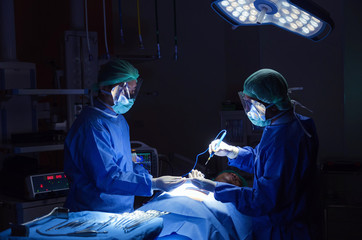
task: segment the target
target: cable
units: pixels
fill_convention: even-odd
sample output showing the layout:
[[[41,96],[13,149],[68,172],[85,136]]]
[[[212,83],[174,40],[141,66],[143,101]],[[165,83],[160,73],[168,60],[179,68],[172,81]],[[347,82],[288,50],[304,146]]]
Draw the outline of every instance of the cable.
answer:
[[[225,137],[227,133],[227,132],[226,130],[222,130],[222,132],[224,132],[222,136],[220,138],[217,144],[215,149],[219,148],[220,143],[222,142]],[[206,166],[207,164],[211,158],[212,158],[215,153],[216,152],[212,152],[209,157],[205,164]]]
[[[121,43],[124,44],[125,42],[123,29],[122,14],[121,0],[117,1],[119,2],[119,15],[120,31]]]
[[[139,0],[137,0],[137,12],[138,26],[138,30],[139,40],[140,48],[143,49],[144,49],[144,47],[141,33],[140,18],[140,11],[139,4]]]
[[[155,18],[156,30],[156,34],[157,50],[157,58],[161,58],[160,51],[160,46],[159,35],[159,31],[158,14],[158,3],[157,5],[158,0],[155,0]]]
[[[196,166],[198,161],[198,157],[201,155],[206,154],[204,153],[208,152],[209,148],[209,146],[204,152],[200,153],[196,156],[196,160],[194,165],[192,169],[190,171],[183,175],[181,176],[183,177],[187,176],[191,171],[195,169]],[[226,130],[224,129],[220,131],[217,135],[214,140],[218,139],[219,135],[224,132],[226,133]]]
[[[104,37],[105,41],[106,55],[107,59],[110,59],[110,57],[108,49],[107,37],[106,22],[106,15],[105,4],[105,0],[103,0],[103,18],[104,22],[103,20],[104,24]]]
[[[178,57],[178,52],[177,33],[176,16],[176,0],[173,0],[174,14],[174,60],[177,61]]]
[[[85,0],[85,18],[86,30],[87,44],[89,56],[89,61],[92,61],[93,59],[93,57],[91,53],[89,39],[88,21],[88,15],[87,0]]]

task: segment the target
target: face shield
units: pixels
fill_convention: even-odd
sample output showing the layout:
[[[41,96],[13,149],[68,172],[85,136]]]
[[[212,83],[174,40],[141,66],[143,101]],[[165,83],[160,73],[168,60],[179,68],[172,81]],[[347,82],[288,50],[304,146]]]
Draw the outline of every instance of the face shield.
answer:
[[[249,117],[253,119],[258,119],[264,121],[266,120],[265,117],[267,107],[263,104],[258,101],[246,96],[243,92],[239,92],[238,94],[245,112],[248,116]]]
[[[140,80],[134,80],[126,82],[123,82],[117,85],[112,88],[111,93],[113,100],[115,106],[119,103],[123,105],[127,105],[130,101],[131,99],[135,100],[139,92],[142,83],[142,79],[138,79]]]

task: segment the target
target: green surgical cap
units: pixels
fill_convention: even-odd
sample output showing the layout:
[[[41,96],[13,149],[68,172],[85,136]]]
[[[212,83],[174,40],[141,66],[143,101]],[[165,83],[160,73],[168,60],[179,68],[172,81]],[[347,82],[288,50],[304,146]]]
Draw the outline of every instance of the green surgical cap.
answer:
[[[251,97],[259,100],[266,103],[271,104],[275,104],[279,110],[287,110],[292,108],[292,104],[288,95],[288,86],[286,81],[284,77],[278,72],[274,70],[270,69],[262,69],[257,71],[251,75],[245,80],[243,93]]]
[[[118,59],[113,59],[107,63],[102,66],[99,72],[98,77],[98,82],[94,85],[93,90],[98,90],[100,86],[107,86],[123,82],[129,82],[127,81],[137,80],[139,76],[139,73],[137,69],[131,64],[127,61]]]

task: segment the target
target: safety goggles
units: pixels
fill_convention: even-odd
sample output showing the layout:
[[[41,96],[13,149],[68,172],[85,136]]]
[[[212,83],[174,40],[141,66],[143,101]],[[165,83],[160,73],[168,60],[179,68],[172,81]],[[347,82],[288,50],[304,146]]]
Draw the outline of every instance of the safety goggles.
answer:
[[[113,100],[114,104],[120,103],[124,104],[128,104],[128,103],[130,99],[134,99],[138,96],[139,90],[143,81],[142,79],[138,79],[136,83],[136,81],[124,82],[119,84],[112,88],[111,93]]]
[[[242,92],[240,91],[238,94],[245,112],[249,112],[250,110],[254,108],[260,113],[265,115],[265,114],[267,107],[262,103],[247,96]]]

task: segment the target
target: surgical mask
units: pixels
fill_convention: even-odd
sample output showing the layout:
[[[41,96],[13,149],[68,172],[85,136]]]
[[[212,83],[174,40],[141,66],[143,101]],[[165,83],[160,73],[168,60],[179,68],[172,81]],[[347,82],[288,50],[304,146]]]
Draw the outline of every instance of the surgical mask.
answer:
[[[128,85],[125,81],[125,83],[117,85],[116,86],[112,88],[111,93],[113,100],[114,105],[116,105],[119,103],[126,105],[129,103],[129,99],[131,98],[130,94],[130,90]]]
[[[117,85],[112,88],[111,92],[105,91],[106,90],[101,90],[102,92],[112,96],[113,100],[113,106],[109,106],[118,114],[123,114],[129,111],[133,105],[134,103],[136,94],[131,92],[127,82]]]
[[[125,104],[121,102],[119,102],[113,106],[112,107],[113,110],[118,114],[124,114],[130,110],[133,105],[135,100],[133,99],[128,99],[126,104]]]
[[[252,100],[255,103],[251,104],[250,109],[249,111],[246,111],[246,113],[250,121],[255,125],[260,127],[264,127],[268,125],[270,125],[272,119],[270,119],[266,120],[265,113],[266,113],[266,109],[272,106],[272,104],[266,107],[262,104],[256,101]]]
[[[246,98],[244,94],[241,92],[239,92],[239,96],[241,100],[244,110],[250,121],[255,125],[260,127],[264,127],[270,125],[272,120],[280,116],[286,112],[284,111],[269,119],[266,119],[266,110],[274,105],[275,104],[270,104],[267,106],[255,100],[250,98]]]

